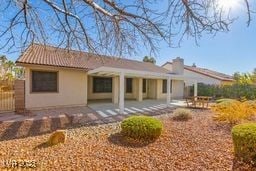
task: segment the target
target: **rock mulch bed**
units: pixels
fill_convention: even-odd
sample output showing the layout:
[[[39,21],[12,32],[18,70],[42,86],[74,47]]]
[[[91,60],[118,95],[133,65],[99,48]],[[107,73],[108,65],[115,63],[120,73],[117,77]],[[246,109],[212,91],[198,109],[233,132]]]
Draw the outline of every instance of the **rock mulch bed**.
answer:
[[[253,169],[246,165],[235,161],[233,158],[233,147],[229,127],[218,126],[212,119],[212,112],[196,110],[193,113],[193,119],[186,122],[173,121],[170,115],[165,115],[157,116],[164,123],[164,131],[160,138],[154,142],[130,144],[124,141],[119,133],[121,124],[117,123],[88,127],[81,127],[68,130],[68,138],[65,144],[55,145],[57,146],[47,147],[43,145],[50,135],[49,134],[21,139],[17,139],[0,142],[0,162],[7,160],[16,160],[20,159],[33,160],[37,161],[37,170],[79,170],[83,169],[88,170],[181,170],[244,170]]]

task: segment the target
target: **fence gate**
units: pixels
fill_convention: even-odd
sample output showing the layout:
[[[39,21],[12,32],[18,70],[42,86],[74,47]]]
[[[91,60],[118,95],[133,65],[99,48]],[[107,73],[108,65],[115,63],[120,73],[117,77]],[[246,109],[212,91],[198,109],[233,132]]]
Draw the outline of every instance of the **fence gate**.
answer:
[[[11,111],[14,111],[15,109],[15,105],[14,88],[14,81],[1,81],[0,79],[0,113]]]

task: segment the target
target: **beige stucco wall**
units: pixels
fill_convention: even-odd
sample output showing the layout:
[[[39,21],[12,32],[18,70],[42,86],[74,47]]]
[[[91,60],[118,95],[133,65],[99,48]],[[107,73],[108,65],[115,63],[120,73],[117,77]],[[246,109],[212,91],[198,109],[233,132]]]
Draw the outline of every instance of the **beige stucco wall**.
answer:
[[[184,68],[184,60],[181,58],[177,58],[173,60],[173,64],[167,63],[162,67],[174,73],[181,75],[186,75]],[[184,98],[184,81],[182,80],[172,80],[172,91],[171,98],[174,99],[180,99]]]
[[[138,90],[138,85],[137,87],[138,81],[138,79],[137,78],[133,78],[132,85],[132,93],[125,93],[125,99],[134,99],[132,100],[136,99],[136,93]],[[125,85],[124,89],[126,92],[126,78],[125,80],[125,84],[123,85]]]
[[[148,82],[148,90],[147,94],[149,99],[156,99],[157,90],[156,92],[157,89],[156,87],[157,85],[157,80],[153,79],[149,79]]]
[[[111,93],[93,93],[93,76],[88,76],[86,72],[80,70],[52,67],[40,66],[30,65],[26,66],[25,75],[26,82],[25,83],[26,90],[25,91],[26,105],[25,105],[27,109],[37,109],[57,107],[64,106],[83,105],[87,105],[87,96],[88,100],[107,99],[113,99],[114,96],[118,103],[119,93],[119,77],[113,78],[113,90],[117,90],[115,94]],[[31,76],[31,70],[56,71],[58,71],[58,93],[31,93]],[[147,79],[147,92],[143,94],[143,99],[149,98],[152,99],[166,99],[166,93],[162,93],[162,79]],[[139,78],[133,78],[133,89],[132,93],[125,93],[125,99],[131,99],[136,100],[139,86],[138,87]],[[173,91],[175,89],[173,85]]]
[[[172,80],[172,93],[171,95],[172,99],[183,99],[184,97],[184,81],[176,80]]]
[[[185,68],[184,73],[185,76],[194,77],[198,78],[198,82],[201,83],[213,85],[221,85],[221,81],[217,79],[201,74],[187,70]],[[193,82],[191,81],[186,81],[185,84],[186,82],[186,86],[192,86],[193,84]]]
[[[26,66],[25,75],[25,106],[27,109],[44,108],[48,108],[61,106],[84,105],[88,104],[87,103],[87,85],[86,80],[87,74],[85,71],[70,69],[66,69],[54,67],[31,66]],[[31,90],[31,70],[57,71],[58,71],[58,92],[56,93],[32,93]]]
[[[165,99],[166,97],[166,93],[162,93],[162,83],[163,83],[162,79],[157,79],[156,82],[156,99]]]
[[[172,84],[171,99],[179,99],[183,98],[184,90],[184,83],[183,81],[173,80],[172,79]],[[155,82],[157,83],[156,85],[157,91],[156,89],[157,96],[156,94],[156,99],[166,99],[167,95],[167,94],[162,92],[163,80],[161,79],[159,79]]]
[[[223,83],[219,80],[205,75],[190,71],[191,70],[184,69],[184,75],[190,77],[199,78],[198,82],[200,82],[206,84],[216,85],[220,85]],[[173,67],[172,64],[168,63],[162,67],[165,68],[171,71],[172,71]],[[191,86],[193,85],[193,81],[185,81],[186,85],[187,86]]]
[[[188,77],[197,78],[197,82],[200,83],[208,84],[213,85],[219,85],[226,84],[226,82],[223,82],[219,80],[202,74],[198,73],[185,69],[184,70],[184,76]],[[183,81],[180,81],[177,80],[173,81],[173,92],[172,97],[175,98],[182,98],[184,93],[184,85]],[[171,71],[174,69],[173,66],[173,64],[168,63],[163,66],[163,67]],[[185,82],[185,86],[192,86],[194,85],[194,81],[192,80],[188,80],[186,81]],[[230,84],[230,82],[227,83]]]

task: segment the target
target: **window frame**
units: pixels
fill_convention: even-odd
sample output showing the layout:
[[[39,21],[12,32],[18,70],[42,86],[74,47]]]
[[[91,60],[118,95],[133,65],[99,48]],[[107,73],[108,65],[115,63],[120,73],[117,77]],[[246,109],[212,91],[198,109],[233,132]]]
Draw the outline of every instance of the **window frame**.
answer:
[[[103,93],[113,93],[113,78],[111,77],[107,77],[93,76],[92,79],[92,92],[96,94]],[[100,91],[95,91],[95,86],[94,88],[95,83],[95,79],[107,79],[111,80],[111,91],[102,91],[98,92]]]
[[[167,94],[167,81],[168,80],[164,79],[162,81],[162,92],[163,94]],[[170,80],[170,93],[172,93],[172,80]],[[166,89],[165,87],[166,93],[164,90],[164,81],[166,84],[165,83],[166,87]]]
[[[162,82],[162,93],[165,94],[167,93],[167,80],[163,79]]]
[[[41,94],[50,93],[54,94],[55,93],[59,93],[59,71],[53,70],[45,70],[35,69],[31,69],[30,72],[30,94]],[[56,91],[33,91],[33,72],[39,72],[52,73],[56,73],[57,77],[56,80],[57,86],[56,84],[57,88]]]
[[[143,88],[142,92],[144,93],[147,93],[147,79],[143,79],[142,82],[142,90]],[[145,84],[144,85],[144,83],[145,83]],[[144,92],[144,90],[145,90],[145,91]]]
[[[133,78],[126,78],[126,84],[125,87],[126,85],[125,89],[126,88],[126,93],[133,93]],[[127,87],[128,88],[127,84],[128,86],[128,81],[127,80],[128,80],[132,81],[130,82],[130,86],[131,86],[129,90],[131,91],[127,91],[128,90]]]

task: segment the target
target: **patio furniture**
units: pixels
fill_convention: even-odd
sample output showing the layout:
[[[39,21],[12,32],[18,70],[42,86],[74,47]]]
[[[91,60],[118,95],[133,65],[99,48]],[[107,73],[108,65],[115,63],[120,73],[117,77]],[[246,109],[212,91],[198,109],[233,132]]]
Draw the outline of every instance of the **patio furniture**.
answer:
[[[208,108],[209,102],[210,101],[212,97],[206,96],[190,96],[192,97],[187,97],[186,99],[187,107],[200,108]]]

